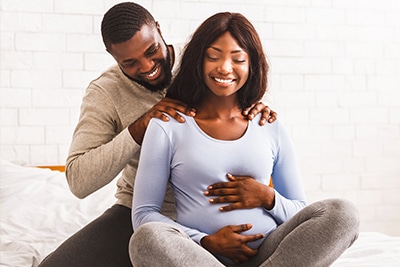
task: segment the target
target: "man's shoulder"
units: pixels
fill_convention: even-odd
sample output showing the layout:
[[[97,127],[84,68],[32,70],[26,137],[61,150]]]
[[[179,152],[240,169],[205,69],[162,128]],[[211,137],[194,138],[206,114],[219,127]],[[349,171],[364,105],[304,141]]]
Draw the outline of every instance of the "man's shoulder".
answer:
[[[88,87],[88,91],[92,90],[99,91],[103,92],[104,94],[111,95],[115,95],[120,97],[120,94],[125,94],[134,91],[136,92],[144,90],[138,88],[142,87],[135,82],[132,81],[124,75],[118,65],[113,65],[104,71],[100,76],[95,79],[91,81]]]
[[[181,59],[183,52],[185,44],[183,43],[173,43],[175,44],[171,44],[167,45],[170,46],[173,48],[174,52],[174,64],[172,70],[173,74],[175,74],[177,70],[180,65],[181,61]]]
[[[185,45],[185,43],[178,42],[171,44],[168,45],[171,46],[174,48],[174,53],[175,51],[176,56],[180,57],[183,52]]]
[[[118,65],[114,64],[116,65],[111,66],[101,73],[100,76],[99,76],[92,81],[92,83],[98,84],[109,83],[109,82],[114,83],[120,83],[121,81],[121,76],[122,72],[118,66]]]

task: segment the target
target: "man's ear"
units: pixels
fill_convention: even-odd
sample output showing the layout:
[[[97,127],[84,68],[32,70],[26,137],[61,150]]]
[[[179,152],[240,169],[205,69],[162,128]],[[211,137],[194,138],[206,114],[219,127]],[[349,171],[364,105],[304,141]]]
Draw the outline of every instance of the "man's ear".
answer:
[[[162,37],[161,27],[160,29],[160,23],[159,25],[158,21],[156,21],[156,26],[157,30]]]

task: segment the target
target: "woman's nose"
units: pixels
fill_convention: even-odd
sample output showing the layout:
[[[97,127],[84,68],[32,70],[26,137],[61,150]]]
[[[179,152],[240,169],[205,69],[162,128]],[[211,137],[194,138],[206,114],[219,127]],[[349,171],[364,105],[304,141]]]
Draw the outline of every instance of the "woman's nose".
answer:
[[[230,60],[225,60],[223,61],[222,61],[218,69],[218,71],[225,74],[228,73],[232,72],[232,65]]]

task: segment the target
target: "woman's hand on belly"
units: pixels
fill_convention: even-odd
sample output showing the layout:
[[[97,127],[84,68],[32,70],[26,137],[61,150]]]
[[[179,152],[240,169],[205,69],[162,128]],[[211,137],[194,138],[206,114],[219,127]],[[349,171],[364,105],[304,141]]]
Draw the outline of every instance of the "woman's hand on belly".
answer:
[[[227,182],[221,182],[210,185],[203,194],[209,197],[216,197],[208,199],[211,204],[224,203],[231,203],[230,205],[220,207],[220,211],[229,211],[237,209],[250,209],[260,207],[270,210],[274,207],[275,197],[275,192],[270,186],[261,183],[249,176],[235,176],[228,173],[226,177],[230,180]]]
[[[244,235],[240,233],[250,230],[253,226],[250,224],[242,224],[240,225],[232,225],[226,226],[222,228],[215,233],[211,235],[205,236],[201,241],[201,245],[210,252],[215,255],[220,255],[230,259],[235,263],[239,263],[247,261],[251,257],[255,256],[259,250],[250,248],[247,243],[251,242],[256,241],[265,237],[264,234]]]

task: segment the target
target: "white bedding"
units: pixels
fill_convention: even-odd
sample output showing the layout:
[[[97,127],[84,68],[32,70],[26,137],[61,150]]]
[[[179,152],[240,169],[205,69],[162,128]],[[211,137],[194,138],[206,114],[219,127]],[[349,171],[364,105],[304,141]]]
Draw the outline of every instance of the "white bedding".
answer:
[[[65,174],[57,171],[15,165],[0,159],[0,266],[37,266],[39,262],[65,239],[102,213],[106,209],[112,205],[115,201],[114,195],[115,187],[113,183],[84,199],[80,200],[73,196],[70,192],[65,178]],[[378,233],[370,232],[362,232],[359,238],[352,247],[345,252],[333,265],[334,267],[369,266],[400,266],[400,237],[392,237]]]

